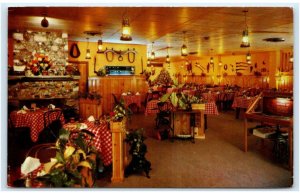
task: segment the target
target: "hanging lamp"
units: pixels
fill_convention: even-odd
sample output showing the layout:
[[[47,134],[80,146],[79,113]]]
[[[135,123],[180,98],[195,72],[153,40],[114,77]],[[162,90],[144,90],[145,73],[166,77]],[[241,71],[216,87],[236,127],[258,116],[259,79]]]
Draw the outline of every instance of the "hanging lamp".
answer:
[[[166,59],[166,63],[170,64],[170,60],[169,51],[169,47],[167,47],[167,54]]]
[[[251,64],[251,55],[249,50],[248,53],[246,55],[246,62],[249,64]]]
[[[220,66],[224,65],[223,64],[221,60],[221,56],[219,56],[219,61],[218,65]]]
[[[240,46],[241,48],[250,47],[250,44],[248,34],[247,18],[247,15],[246,15],[248,11],[246,10],[243,11],[245,15],[245,29],[243,30],[242,37],[242,42]]]
[[[43,14],[44,17],[41,21],[41,26],[45,28],[47,28],[49,25],[49,23],[47,19],[46,18],[46,14]]]
[[[213,49],[210,49],[211,55],[209,63],[212,65],[214,64],[213,51]]]
[[[183,31],[183,44],[181,48],[181,56],[187,56],[188,55],[188,51],[187,47],[185,43],[185,35],[186,31]]]
[[[132,40],[131,33],[131,29],[130,25],[129,20],[128,18],[123,17],[122,24],[122,33],[120,39],[120,40],[125,41],[130,41]]]
[[[154,60],[155,58],[155,53],[153,49],[154,42],[152,42],[151,54],[150,55],[150,60]]]
[[[87,39],[87,44],[86,55],[85,59],[91,59],[91,56],[89,46],[89,38],[85,38]]]

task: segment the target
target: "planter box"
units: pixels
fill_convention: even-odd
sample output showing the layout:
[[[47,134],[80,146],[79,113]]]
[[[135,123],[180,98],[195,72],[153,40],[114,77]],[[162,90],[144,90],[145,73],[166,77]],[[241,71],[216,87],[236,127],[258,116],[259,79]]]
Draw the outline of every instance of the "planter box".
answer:
[[[205,110],[205,104],[192,104],[191,107],[192,105],[192,110]]]

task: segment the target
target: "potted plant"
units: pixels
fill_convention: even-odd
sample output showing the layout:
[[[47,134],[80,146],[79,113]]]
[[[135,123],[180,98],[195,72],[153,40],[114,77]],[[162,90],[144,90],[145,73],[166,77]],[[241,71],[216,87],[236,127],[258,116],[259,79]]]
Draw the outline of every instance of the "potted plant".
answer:
[[[87,130],[83,129],[77,129],[71,132],[61,128],[59,138],[56,143],[54,148],[56,148],[56,154],[55,158],[51,158],[50,162],[44,164],[44,169],[41,176],[37,177],[37,180],[41,181],[47,187],[93,187],[96,177],[96,173],[97,169],[101,169],[103,167],[102,162],[98,156],[97,150],[91,144],[94,134]]]

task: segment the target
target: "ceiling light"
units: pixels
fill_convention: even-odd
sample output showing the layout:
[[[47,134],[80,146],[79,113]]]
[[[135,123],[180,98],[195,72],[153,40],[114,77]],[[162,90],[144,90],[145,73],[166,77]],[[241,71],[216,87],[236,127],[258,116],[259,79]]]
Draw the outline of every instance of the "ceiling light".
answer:
[[[103,51],[103,43],[101,39],[99,40],[98,41],[98,46],[97,49],[98,47],[97,53],[102,53]]]
[[[87,39],[87,44],[86,55],[85,59],[91,59],[91,55],[89,47],[89,38],[85,38]]]
[[[169,47],[167,47],[167,54],[166,59],[166,63],[170,64],[170,60],[169,51]]]
[[[251,64],[251,55],[249,51],[246,55],[246,62],[249,64]]]
[[[153,49],[153,46],[154,42],[152,42],[151,54],[150,55],[150,60],[154,60],[155,58],[155,53]]]
[[[188,54],[188,50],[186,45],[185,44],[185,33],[186,33],[184,30],[183,35],[183,44],[181,48],[181,56],[187,56]]]
[[[222,66],[223,65],[221,60],[221,56],[219,56],[219,64],[217,65]]]
[[[132,40],[131,33],[131,28],[129,23],[129,19],[127,18],[123,18],[122,23],[122,36],[121,34],[120,40],[125,41],[130,41]]]
[[[214,64],[214,58],[212,56],[210,59],[210,64]]]
[[[44,15],[44,17],[41,22],[41,26],[45,28],[47,28],[49,25],[49,23],[47,19],[46,20],[46,15]]]
[[[240,47],[244,48],[246,47],[250,47],[250,44],[248,35],[248,31],[247,20],[246,15],[248,11],[246,10],[242,11],[245,13],[245,30],[243,30],[242,37],[242,42],[240,46]]]

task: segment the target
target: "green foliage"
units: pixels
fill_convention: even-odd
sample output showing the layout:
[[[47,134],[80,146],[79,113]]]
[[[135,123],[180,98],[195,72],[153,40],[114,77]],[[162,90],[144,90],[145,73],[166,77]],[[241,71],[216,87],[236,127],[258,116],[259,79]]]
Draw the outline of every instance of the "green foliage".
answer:
[[[56,153],[55,160],[52,165],[49,172],[45,175],[37,178],[44,182],[47,186],[56,187],[71,187],[78,186],[83,187],[90,186],[85,179],[86,184],[82,182],[82,178],[85,178],[80,172],[82,168],[86,168],[90,171],[95,174],[97,166],[96,160],[91,158],[98,155],[97,151],[91,144],[94,134],[87,130],[78,130],[70,132],[69,130],[61,129],[59,138],[56,144]],[[102,165],[102,162],[99,158],[100,162],[99,165]],[[46,164],[52,164],[50,162]]]

